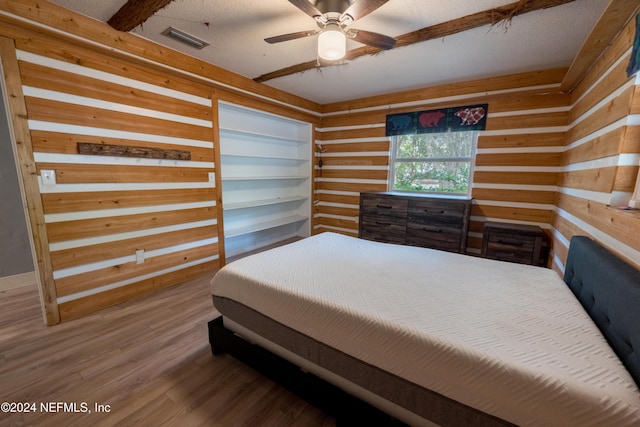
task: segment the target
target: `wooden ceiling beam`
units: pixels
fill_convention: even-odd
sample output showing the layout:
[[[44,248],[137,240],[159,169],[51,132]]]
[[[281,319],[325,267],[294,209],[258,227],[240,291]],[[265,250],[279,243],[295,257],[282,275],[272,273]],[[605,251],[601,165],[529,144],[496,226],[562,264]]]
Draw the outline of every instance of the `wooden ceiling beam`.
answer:
[[[438,24],[398,36],[394,49],[399,47],[443,37],[486,25],[497,25],[501,23],[508,25],[510,20],[517,15],[557,6],[576,1],[574,0],[521,0],[501,7],[490,9]],[[330,66],[335,64],[326,65],[318,64],[318,60],[315,60],[295,65],[256,77],[254,81],[261,83],[272,79],[326,66]],[[361,56],[377,54],[383,50],[368,46],[365,46],[348,51],[344,59],[351,60]]]
[[[143,23],[155,13],[166,6],[174,0],[129,0],[106,22],[112,27],[117,30],[126,32],[130,31]]]
[[[640,7],[636,1],[622,0],[611,0],[571,65],[561,84],[560,89],[563,92],[569,93],[573,91],[619,33],[633,17],[637,14]]]

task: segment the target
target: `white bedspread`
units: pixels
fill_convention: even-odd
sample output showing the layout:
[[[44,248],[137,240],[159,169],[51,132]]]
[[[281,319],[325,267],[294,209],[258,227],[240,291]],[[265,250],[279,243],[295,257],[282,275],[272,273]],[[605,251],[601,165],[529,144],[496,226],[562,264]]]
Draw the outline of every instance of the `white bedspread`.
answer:
[[[640,426],[640,394],[634,382],[593,323],[556,272],[542,268],[484,259],[428,249],[375,243],[332,233],[324,233],[307,239],[233,262],[217,273],[212,283],[212,293],[240,302],[298,331],[353,356],[460,402],[519,425],[596,426]]]

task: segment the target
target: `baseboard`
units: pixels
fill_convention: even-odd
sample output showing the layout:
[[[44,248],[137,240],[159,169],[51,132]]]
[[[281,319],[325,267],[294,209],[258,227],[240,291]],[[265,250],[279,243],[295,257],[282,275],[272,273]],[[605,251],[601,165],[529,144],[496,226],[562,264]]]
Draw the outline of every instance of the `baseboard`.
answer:
[[[23,273],[15,275],[3,277],[0,277],[0,291],[5,291],[18,288],[36,285],[36,279],[35,272],[33,271],[31,272]]]

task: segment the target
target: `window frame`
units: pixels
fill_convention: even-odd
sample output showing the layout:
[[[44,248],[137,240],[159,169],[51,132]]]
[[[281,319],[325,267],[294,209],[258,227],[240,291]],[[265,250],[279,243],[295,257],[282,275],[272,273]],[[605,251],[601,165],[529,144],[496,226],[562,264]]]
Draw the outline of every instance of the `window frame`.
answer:
[[[420,194],[445,195],[458,196],[471,196],[473,184],[473,176],[475,168],[475,161],[477,153],[477,144],[480,132],[479,130],[463,131],[463,132],[471,135],[472,141],[471,153],[469,157],[447,157],[441,158],[431,157],[403,158],[398,161],[397,154],[398,146],[400,138],[410,136],[415,138],[417,137],[441,134],[449,134],[454,132],[427,133],[404,135],[394,135],[390,137],[391,147],[390,164],[388,186],[388,191],[393,192],[404,192]],[[407,190],[395,188],[396,167],[397,162],[405,163],[414,162],[465,162],[469,161],[469,173],[467,193],[457,192],[436,191],[420,190]]]

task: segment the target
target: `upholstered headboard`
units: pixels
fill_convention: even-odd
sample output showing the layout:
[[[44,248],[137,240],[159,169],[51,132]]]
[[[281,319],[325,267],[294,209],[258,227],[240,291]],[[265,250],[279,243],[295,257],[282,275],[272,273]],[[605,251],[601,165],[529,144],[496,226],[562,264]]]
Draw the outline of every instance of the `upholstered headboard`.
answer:
[[[565,271],[564,280],[568,285],[600,329],[611,346],[631,374],[636,383],[640,386],[640,272],[636,269],[587,237],[583,236],[574,236],[571,240]]]

